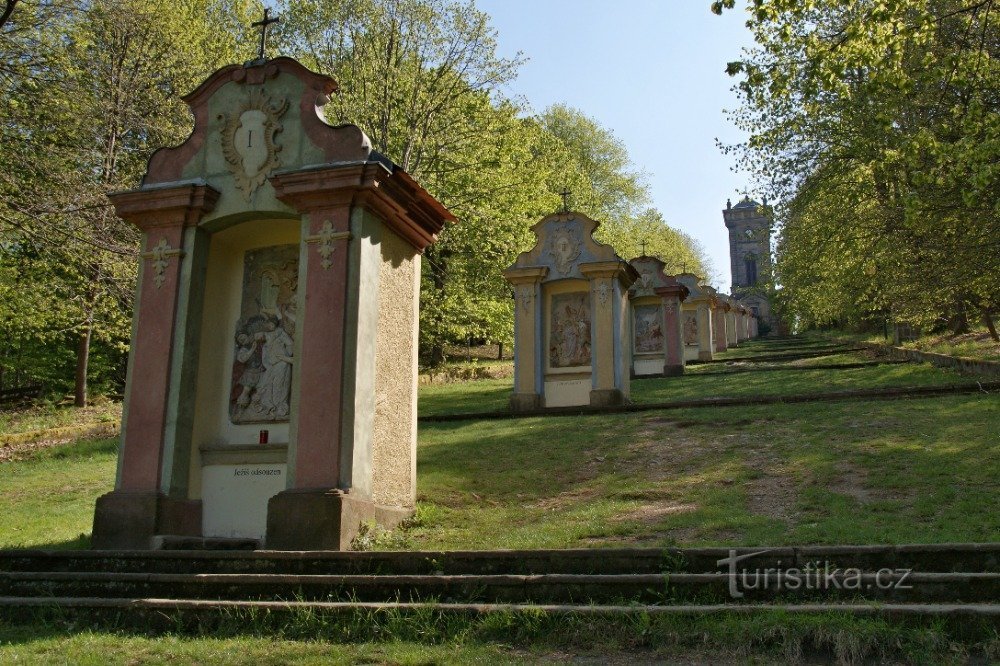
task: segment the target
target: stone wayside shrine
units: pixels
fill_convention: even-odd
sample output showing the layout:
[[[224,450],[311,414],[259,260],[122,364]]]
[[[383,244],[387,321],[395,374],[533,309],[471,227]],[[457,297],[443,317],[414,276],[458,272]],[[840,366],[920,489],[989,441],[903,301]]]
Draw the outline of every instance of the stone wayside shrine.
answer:
[[[629,347],[625,333],[628,329],[628,289],[638,276],[634,268],[617,256],[613,249],[594,240],[592,234],[599,224],[580,213],[565,211],[548,216],[533,226],[538,241],[532,249],[522,253],[504,275],[514,288],[515,306],[515,384],[510,407],[516,411],[529,411],[549,407],[617,405],[627,401],[629,394]]]
[[[683,374],[685,362],[681,310],[682,304],[689,292],[688,288],[664,272],[664,263],[655,257],[642,256],[629,261],[640,277],[629,289],[630,320],[631,328],[632,373],[633,377],[672,376]]]
[[[717,353],[723,352],[728,349],[727,314],[731,307],[727,300],[723,298],[717,298],[712,306],[711,313],[713,329],[713,351]]]
[[[716,289],[703,283],[703,279],[691,273],[682,273],[676,276],[676,280],[688,289],[689,293],[682,306],[682,327],[685,353],[684,357],[686,361],[709,361],[714,358],[713,345],[713,321],[712,312],[718,303]]]
[[[725,333],[726,343],[728,347],[737,347],[743,336],[739,332],[740,307],[734,298],[720,294],[718,298],[726,304],[726,311],[725,318],[726,322]]]
[[[115,490],[97,499],[93,543],[98,549],[153,548],[167,535],[257,539],[273,550],[347,549],[362,520],[393,524],[413,511],[415,494],[417,340],[420,255],[452,216],[405,172],[371,148],[368,138],[356,125],[326,125],[320,109],[338,85],[289,58],[259,59],[242,66],[225,66],[185,98],[195,117],[194,131],[182,145],[154,153],[140,189],[109,195],[119,215],[143,231],[143,245]]]

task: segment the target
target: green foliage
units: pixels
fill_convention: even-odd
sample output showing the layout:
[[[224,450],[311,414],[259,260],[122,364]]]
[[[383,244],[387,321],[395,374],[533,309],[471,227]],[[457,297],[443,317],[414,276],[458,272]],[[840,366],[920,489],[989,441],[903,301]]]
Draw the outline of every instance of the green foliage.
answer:
[[[927,326],[958,318],[958,329],[971,314],[989,313],[1000,305],[1000,170],[995,157],[1000,153],[1000,23],[994,3],[963,0],[756,0],[747,3],[748,23],[758,43],[728,69],[741,80],[736,88],[743,106],[732,117],[751,136],[743,146],[727,147],[764,187],[783,199],[776,271],[789,313],[804,324],[892,319]],[[731,1],[713,3],[716,12],[735,5]]]
[[[117,218],[104,196],[107,191],[137,187],[150,153],[160,146],[178,143],[190,130],[189,113],[178,95],[193,88],[214,69],[239,57],[239,36],[259,2],[101,0],[88,3],[24,3],[16,6],[10,25],[3,27],[0,49],[9,52],[18,66],[0,70],[0,157],[6,167],[0,175],[0,294],[0,362],[10,375],[44,382],[57,391],[73,387],[74,365],[108,388],[123,384],[137,261],[138,232]],[[86,393],[86,376],[75,383],[78,396]],[[95,363],[89,367],[90,344],[94,345]]]
[[[0,174],[0,296],[0,364],[7,376],[40,380],[59,392],[70,389],[75,365],[77,401],[85,394],[86,378],[112,389],[123,381],[137,264],[138,233],[115,216],[104,194],[137,186],[153,149],[179,143],[190,130],[190,114],[178,95],[191,90],[219,66],[253,57],[250,25],[262,7],[260,0],[184,0],[180,2],[124,0],[56,3],[22,1],[0,30],[0,157],[6,167]],[[575,206],[603,222],[600,236],[626,257],[638,254],[640,242],[676,266],[704,266],[704,254],[694,241],[669,227],[658,212],[649,208],[645,176],[628,160],[628,151],[613,134],[577,110],[558,105],[535,117],[502,90],[515,79],[522,57],[500,58],[489,16],[470,3],[453,0],[283,0],[273,48],[339,80],[341,91],[324,107],[331,123],[355,122],[367,132],[376,150],[394,159],[459,218],[423,256],[420,348],[434,365],[443,361],[445,345],[475,340],[512,344],[511,290],[500,273],[534,242],[529,226],[560,206],[559,191],[571,188]]]
[[[502,58],[496,54],[496,35],[487,15],[470,4],[445,0],[377,0],[317,2],[286,0],[279,34],[285,50],[309,66],[337,77],[341,91],[326,108],[329,121],[357,123],[370,137],[374,148],[395,160],[455,214],[460,223],[448,227],[424,256],[421,291],[421,350],[432,366],[443,362],[445,345],[474,339],[511,344],[513,315],[511,291],[501,274],[534,240],[528,228],[541,217],[560,208],[562,189],[572,190],[572,206],[605,223],[601,236],[627,255],[639,245],[631,236],[640,228],[661,251],[691,265],[704,263],[702,252],[689,238],[669,228],[656,211],[643,210],[649,199],[644,177],[631,163],[626,149],[613,134],[577,110],[558,104],[536,117],[527,116],[520,104],[503,96],[502,87],[515,79],[522,58]]]

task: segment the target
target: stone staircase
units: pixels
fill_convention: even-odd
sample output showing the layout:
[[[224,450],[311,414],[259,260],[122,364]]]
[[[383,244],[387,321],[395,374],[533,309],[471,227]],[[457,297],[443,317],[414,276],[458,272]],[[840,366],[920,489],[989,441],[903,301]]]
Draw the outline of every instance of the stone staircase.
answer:
[[[243,611],[285,613],[306,611],[323,615],[364,611],[435,612],[480,616],[492,612],[530,611],[558,615],[696,614],[773,612],[817,614],[835,612],[864,616],[974,618],[1000,628],[1000,543],[887,546],[844,546],[761,549],[619,549],[441,552],[312,552],[172,550],[154,551],[0,551],[0,617],[18,617],[42,609],[55,609],[61,614],[111,615],[141,623],[194,614],[201,623],[214,615]],[[727,560],[737,558],[732,575]]]

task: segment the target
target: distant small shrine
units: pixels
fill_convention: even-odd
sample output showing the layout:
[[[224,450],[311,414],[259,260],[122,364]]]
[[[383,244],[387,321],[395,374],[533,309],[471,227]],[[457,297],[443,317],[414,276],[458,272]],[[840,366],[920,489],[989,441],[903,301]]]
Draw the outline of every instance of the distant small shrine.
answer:
[[[713,308],[718,307],[717,291],[709,285],[704,284],[703,279],[693,273],[683,273],[676,276],[676,280],[687,288],[689,293],[682,306],[682,328],[686,361],[708,361],[714,359],[713,340]]]
[[[726,306],[726,312],[725,319],[726,323],[725,334],[726,343],[728,347],[737,347],[743,338],[739,331],[740,327],[741,316],[740,307],[736,300],[730,296],[720,295],[719,299],[725,302]]]
[[[99,549],[148,549],[169,537],[242,539],[280,550],[336,550],[348,548],[363,520],[392,525],[413,512],[415,502],[418,302],[421,254],[453,216],[399,167],[375,151],[362,130],[353,125],[328,126],[320,111],[338,84],[289,58],[264,59],[264,16],[259,59],[219,70],[185,98],[195,117],[193,134],[181,145],[154,153],[140,188],[109,195],[118,215],[142,231],[142,254],[115,489],[97,500],[92,543]]]
[[[681,307],[689,292],[688,288],[664,272],[665,263],[656,258],[643,255],[629,262],[637,272],[639,277],[629,290],[630,319],[631,327],[630,335],[632,358],[631,372],[634,377],[671,376],[683,374],[685,362]]]
[[[600,406],[623,404],[629,398],[628,289],[638,277],[634,268],[618,256],[611,247],[595,241],[592,234],[599,224],[581,213],[564,211],[546,217],[532,227],[538,241],[532,249],[519,255],[514,265],[504,272],[505,278],[513,285],[515,301],[515,384],[510,407],[516,411],[530,411],[546,408],[587,405]]]
[[[726,351],[729,347],[729,341],[730,327],[728,323],[728,314],[732,307],[727,298],[723,295],[719,295],[712,304],[711,312],[713,332],[713,351],[717,353]]]

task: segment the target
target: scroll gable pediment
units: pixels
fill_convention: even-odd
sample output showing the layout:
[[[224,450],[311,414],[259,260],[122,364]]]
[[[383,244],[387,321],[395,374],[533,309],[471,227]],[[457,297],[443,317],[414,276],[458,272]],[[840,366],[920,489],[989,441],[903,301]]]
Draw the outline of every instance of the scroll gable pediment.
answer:
[[[157,150],[150,158],[142,187],[187,181],[201,181],[220,192],[220,201],[210,217],[214,218],[250,211],[273,211],[279,214],[291,212],[286,205],[277,200],[268,179],[275,173],[332,164],[389,161],[372,151],[369,138],[355,125],[332,126],[324,120],[322,109],[338,86],[334,79],[309,70],[294,59],[281,57],[260,64],[230,65],[217,71],[195,90],[183,98],[194,115],[194,128],[190,136],[179,146]]]
[[[512,268],[544,267],[548,269],[544,282],[565,279],[586,279],[580,269],[581,264],[622,261],[611,246],[600,243],[593,238],[593,232],[598,228],[599,223],[582,214],[574,212],[563,212],[547,216],[530,228],[536,234],[536,242],[533,248],[520,254]]]

